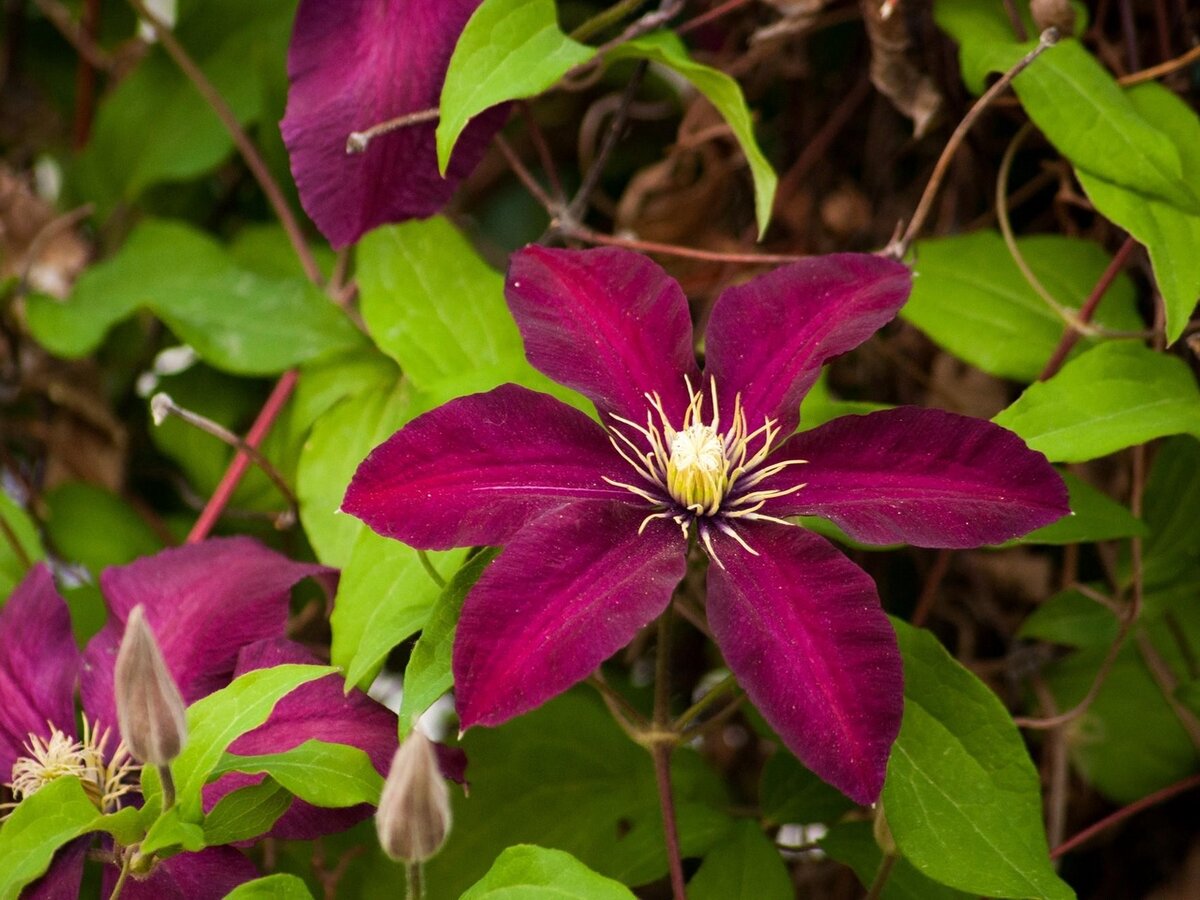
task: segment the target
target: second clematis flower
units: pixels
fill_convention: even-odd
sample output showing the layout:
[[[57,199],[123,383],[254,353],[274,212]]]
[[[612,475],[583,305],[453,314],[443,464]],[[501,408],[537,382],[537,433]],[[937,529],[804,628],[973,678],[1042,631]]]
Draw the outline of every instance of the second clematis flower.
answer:
[[[410,422],[360,464],[343,507],[381,533],[425,550],[486,544],[505,547],[465,600],[452,657],[461,726],[500,724],[579,682],[665,610],[684,571],[690,534],[709,556],[706,606],[709,626],[733,674],[785,743],[809,768],[861,804],[877,800],[903,710],[902,669],[895,637],[870,577],[823,538],[792,523],[788,517],[822,515],[859,542],[961,548],[1002,542],[1057,520],[1068,511],[1066,490],[1054,469],[1015,435],[993,424],[937,410],[904,408],[844,418],[796,435],[800,403],[826,361],[857,346],[894,317],[909,295],[911,272],[900,263],[860,253],[808,258],[724,291],[711,312],[703,371],[697,362],[689,307],[680,286],[651,260],[621,249],[570,251],[531,246],[513,255],[505,291],[532,366],[595,403],[600,423],[552,397],[510,384],[450,402]]]

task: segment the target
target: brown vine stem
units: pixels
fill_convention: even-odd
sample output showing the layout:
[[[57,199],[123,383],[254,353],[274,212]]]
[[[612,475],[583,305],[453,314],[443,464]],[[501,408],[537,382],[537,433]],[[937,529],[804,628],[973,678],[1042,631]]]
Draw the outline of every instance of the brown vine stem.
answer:
[[[243,129],[233,111],[167,25],[145,6],[144,0],[128,0],[138,15],[150,25],[160,43],[218,117],[230,135],[244,161],[263,192],[285,231],[307,277],[315,284],[322,285],[322,276],[313,253],[305,241],[301,227],[257,148]]]
[[[623,247],[647,253],[658,254],[713,262],[752,265],[778,265],[794,262],[805,257],[801,255],[729,252],[701,250],[683,246],[607,235],[578,224],[569,226],[564,223],[556,222],[553,224],[563,236],[594,244]]]
[[[898,858],[897,854],[885,853],[882,857],[880,863],[864,900],[879,900],[883,893]]]
[[[33,565],[33,561],[15,532],[4,517],[0,514],[0,531],[9,545],[14,555],[21,564],[23,569],[30,569]]]
[[[585,21],[574,29],[569,35],[572,39],[580,42],[585,41],[590,37],[614,25],[626,16],[637,10],[647,0],[620,0],[614,5],[603,10]]]
[[[1086,324],[1090,322],[1102,298],[1118,275],[1136,246],[1136,241],[1131,235],[1127,237],[1100,277],[1078,312],[1077,317],[1080,322]],[[1059,343],[1039,377],[1038,381],[1046,381],[1058,372],[1071,350],[1080,338],[1080,330],[1068,326],[1064,331]]]
[[[725,0],[727,1],[683,23],[675,29],[678,34],[682,35],[708,24],[712,21],[750,3],[752,0]]]
[[[950,164],[966,136],[982,114],[1019,74],[1058,41],[1057,29],[1049,28],[1042,33],[1036,46],[993,84],[975,103],[954,130],[935,166],[914,214],[901,238],[893,242],[885,249],[884,254],[901,260],[924,226]]]
[[[672,889],[674,900],[687,900],[671,781],[670,761],[677,736],[672,729],[669,704],[670,694],[670,652],[671,608],[669,604],[659,618],[658,627],[654,704],[654,722],[656,734],[662,734],[650,746],[658,789]]]
[[[1180,56],[1155,66],[1123,76],[1117,79],[1122,86],[1130,86],[1154,80],[1171,74],[1196,62],[1200,62],[1200,44]]]
[[[1053,849],[1050,853],[1051,859],[1056,859],[1072,851],[1096,835],[1146,809],[1153,807],[1189,790],[1200,786],[1200,775],[1193,775],[1124,807],[1086,828]]]
[[[391,132],[416,125],[437,121],[440,117],[440,109],[435,107],[405,114],[373,125],[362,131],[354,131],[349,134],[346,141],[345,152],[349,155],[364,153],[374,138]]]

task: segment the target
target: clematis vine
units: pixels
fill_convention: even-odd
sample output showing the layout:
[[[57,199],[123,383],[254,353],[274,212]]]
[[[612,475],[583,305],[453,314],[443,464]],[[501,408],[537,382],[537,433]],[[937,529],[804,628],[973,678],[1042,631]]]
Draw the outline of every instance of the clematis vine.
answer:
[[[290,588],[303,578],[331,576],[327,567],[294,562],[247,538],[215,539],[171,550],[102,572],[100,583],[111,618],[81,654],[72,635],[69,612],[44,564],[33,568],[0,611],[0,772],[13,774],[9,788],[16,804],[60,776],[77,776],[100,810],[108,812],[140,799],[140,771],[116,733],[114,666],[128,616],[140,604],[185,702],[190,703],[222,687],[244,671],[284,663],[317,661],[310,651],[286,639]],[[365,751],[383,775],[397,746],[395,716],[359,691],[344,695],[341,678],[334,675],[301,686],[279,702],[267,722],[236,740],[229,751],[241,754],[281,752],[314,738],[354,745]],[[218,898],[258,874],[248,857],[228,846],[171,856],[123,885],[122,898]],[[370,815],[372,808],[320,809],[296,799],[270,831],[271,836],[301,840],[341,830]],[[29,897],[77,897],[90,839],[82,838],[60,849],[49,872],[26,891]],[[229,773],[205,789],[204,808],[209,811],[224,794],[264,777]],[[107,897],[119,875],[111,855],[104,871]],[[77,729],[74,696],[78,684],[83,704],[82,726]]]
[[[823,516],[860,542],[959,548],[1002,542],[1054,521],[1069,511],[1063,482],[1043,457],[994,424],[936,410],[903,408],[840,419],[796,435],[801,401],[827,360],[858,345],[895,316],[910,291],[910,272],[899,263],[868,255],[841,254],[803,260],[724,291],[714,306],[706,334],[704,369],[697,364],[689,307],[680,286],[649,259],[620,249],[558,250],[530,246],[513,256],[505,291],[532,366],[594,402],[600,423],[549,396],[510,384],[450,402],[414,420],[369,454],[349,487],[343,507],[382,534],[427,550],[488,543],[505,547],[465,600],[452,655],[456,697],[463,727],[500,724],[576,684],[665,610],[684,572],[690,534],[708,556],[706,618],[731,671],[788,747],[813,771],[862,804],[877,800],[902,711],[902,669],[896,641],[871,578],[823,538],[792,523],[792,516]]]

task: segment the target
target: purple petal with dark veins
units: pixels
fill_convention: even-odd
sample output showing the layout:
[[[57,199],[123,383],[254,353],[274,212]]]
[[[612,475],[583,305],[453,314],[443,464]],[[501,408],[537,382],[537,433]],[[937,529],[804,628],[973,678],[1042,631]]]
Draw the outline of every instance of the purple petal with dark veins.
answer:
[[[758,428],[766,416],[777,420],[781,435],[788,436],[799,422],[799,405],[827,360],[856,347],[894,317],[911,290],[911,272],[902,264],[872,255],[847,253],[806,258],[724,291],[715,304],[706,334],[706,377],[715,375],[722,409],[732,409],[736,393],[740,394],[751,430]]]
[[[229,748],[229,752],[241,755],[271,754],[288,750],[311,739],[354,746],[366,752],[381,775],[385,777],[397,744],[396,715],[357,689],[345,695],[343,678],[336,674],[304,684],[280,700],[264,724],[238,738]],[[269,832],[272,837],[289,840],[305,840],[344,830],[372,814],[373,807],[365,804],[341,809],[320,808],[297,799]],[[294,663],[313,664],[323,662],[302,645],[282,638],[250,644],[240,652],[235,676],[256,669]],[[207,813],[230,791],[261,781],[264,776],[230,773],[204,788],[204,806]]]
[[[81,656],[73,636],[68,608],[56,589],[50,572],[44,564],[36,564],[25,576],[0,611],[0,782],[8,781],[13,763],[26,754],[24,747],[31,733],[47,739],[51,733],[48,722],[69,735],[75,735],[74,689],[79,673]]]
[[[146,878],[127,878],[120,895],[121,900],[220,900],[236,887],[259,876],[259,872],[251,861],[239,851],[227,846],[209,847],[198,852],[185,852],[163,859]],[[118,867],[110,864],[103,867],[103,897],[111,897],[119,872]]]
[[[685,543],[676,524],[660,519],[650,521],[640,536],[637,529],[647,511],[618,503],[576,503],[551,511],[522,530],[489,567],[465,600],[456,634],[453,655],[455,694],[462,727],[497,725],[534,708],[583,679],[665,609],[685,570]]]
[[[708,620],[732,673],[784,742],[809,769],[859,803],[866,805],[877,799],[883,784],[889,752],[899,729],[903,705],[903,674],[896,636],[880,604],[872,579],[821,537],[796,527],[759,523],[739,528],[739,533],[759,555],[750,555],[737,541],[713,529],[714,548],[724,568],[712,561],[708,571]]]
[[[59,848],[55,853],[50,866],[44,875],[26,887],[20,894],[21,900],[78,900],[87,852],[92,844],[94,836],[90,834],[71,841]]]
[[[346,155],[348,134],[417,111],[437,107],[451,53],[478,0],[303,0],[298,8],[288,59],[290,85],[286,114],[280,125],[304,208],[334,247],[343,248],[377,225],[433,215],[446,203],[457,186],[474,168],[507,115],[507,107],[495,107],[473,120],[458,141],[444,179],[438,174],[434,138],[436,121],[407,127],[374,138],[362,154]]]
[[[522,334],[529,363],[549,377],[588,396],[602,413],[616,414],[644,425],[649,407],[644,394],[657,391],[677,427],[688,400],[684,376],[699,386],[688,303],[679,285],[654,262],[640,254],[617,248],[562,250],[531,245],[512,255],[505,290],[509,305]]]
[[[876,544],[903,543],[926,547],[963,548],[1003,542],[1055,521],[1070,511],[1064,482],[1041,453],[1030,450],[1018,436],[990,422],[932,409],[904,407],[860,416],[846,416],[791,438],[771,459],[797,458],[809,460],[805,465],[790,466],[755,489],[771,489],[806,483],[799,492],[769,502],[763,511],[775,516],[814,515],[830,519],[856,540]]]
[[[613,449],[604,431],[586,415],[549,396],[508,383],[486,393],[457,398],[409,423],[376,449],[361,463],[348,488],[342,508],[381,534],[423,549],[442,549],[480,544],[503,544],[530,519],[573,500],[631,500],[632,493],[604,482],[604,475],[625,482],[637,477]]]
[[[218,538],[166,550],[127,565],[105,569],[99,583],[111,614],[108,623],[87,645],[81,679],[83,705],[88,714],[107,724],[116,724],[112,679],[114,663],[128,614],[135,605],[141,604],[171,672],[187,704],[224,686],[231,680],[240,650],[255,641],[280,637],[286,632],[290,588],[303,578],[328,574],[331,570],[320,565],[294,562],[248,537]]]

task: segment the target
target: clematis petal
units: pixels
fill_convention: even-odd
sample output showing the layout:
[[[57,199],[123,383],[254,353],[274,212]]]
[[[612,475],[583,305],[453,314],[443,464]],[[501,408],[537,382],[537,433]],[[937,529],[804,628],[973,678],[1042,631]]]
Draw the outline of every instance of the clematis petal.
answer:
[[[799,405],[827,360],[859,345],[895,316],[911,290],[911,272],[902,264],[869,254],[834,254],[801,260],[724,291],[715,303],[706,335],[706,376],[716,377],[722,408],[731,409],[739,392],[751,428],[757,428],[766,416],[776,420],[784,437],[794,431],[799,419]]]
[[[524,528],[487,569],[465,601],[456,634],[453,655],[455,694],[462,727],[499,724],[534,708],[583,679],[664,610],[685,571],[685,546],[676,524],[659,519],[649,521],[642,533],[637,532],[645,511],[617,503],[575,503],[551,511]]]
[[[1066,487],[1042,454],[1030,450],[1017,435],[989,422],[934,409],[904,407],[860,416],[846,416],[791,438],[772,459],[797,458],[809,461],[804,465],[790,466],[758,487],[765,490],[806,483],[800,491],[769,502],[764,511],[776,516],[815,515],[832,520],[850,536],[865,543],[905,543],[926,547],[963,548],[1003,542],[1055,521],[1069,512]]]
[[[872,579],[821,537],[799,528],[772,524],[756,524],[740,534],[759,555],[751,555],[733,538],[714,530],[711,534],[716,552],[724,566],[711,564],[708,571],[708,619],[715,638],[733,674],[787,746],[811,770],[860,804],[874,803],[882,787],[890,749],[899,729],[903,704],[902,666],[894,632],[882,609]]]
[[[486,393],[458,398],[416,419],[375,449],[360,465],[347,491],[342,510],[363,520],[377,532],[423,549],[441,549],[479,544],[503,544],[529,519],[573,500],[631,499],[631,493],[604,482],[604,475],[624,482],[632,476],[600,427],[582,413],[549,396],[508,383]]]
[[[374,138],[362,154],[346,155],[346,144],[349,134],[409,113],[437,107],[447,67],[458,36],[481,0],[303,0],[298,7],[288,60],[290,85],[286,114],[280,126],[291,158],[291,167],[305,210],[334,246],[343,248],[377,225],[433,215],[445,204],[461,180],[472,171],[507,115],[507,107],[497,107],[482,114],[468,126],[457,145],[444,179],[438,174],[434,140],[436,122],[414,125]]]
[[[506,286],[506,297],[524,339],[527,356],[532,365],[556,381],[577,390],[591,399],[602,414],[616,414],[643,424],[648,410],[645,394],[656,391],[677,426],[688,401],[684,375],[698,386],[691,321],[687,300],[678,284],[650,259],[623,249],[558,250],[531,245],[512,255]]]
[[[78,900],[87,854],[93,840],[92,834],[71,841],[59,848],[55,853],[50,866],[46,873],[23,890],[20,895],[21,900]]]
[[[36,564],[25,576],[0,611],[0,782],[6,781],[17,758],[26,755],[23,748],[31,733],[43,738],[49,737],[48,721],[70,735],[75,731],[74,693],[80,666],[80,653],[73,636],[68,608],[56,589],[49,569],[43,564]]]
[[[247,537],[214,539],[170,549],[123,566],[108,568],[101,574],[100,585],[111,614],[108,623],[86,646],[81,680],[83,705],[88,714],[106,724],[116,722],[112,680],[114,663],[127,616],[135,605],[143,604],[148,622],[187,704],[229,683],[241,648],[254,641],[278,637],[285,633],[291,587],[303,578],[328,574],[333,571],[320,565],[294,562]]]
[[[228,751],[240,755],[268,754],[288,750],[311,739],[351,745],[367,752],[380,775],[385,775],[397,745],[396,715],[357,689],[344,694],[344,680],[336,674],[302,685],[278,702],[265,724],[238,738]],[[270,836],[287,840],[306,840],[341,831],[372,815],[373,807],[366,805],[337,809],[320,808],[297,799],[271,829]],[[240,652],[235,676],[256,669],[292,663],[309,664],[322,662],[304,646],[282,638],[250,644]],[[206,812],[230,791],[261,781],[264,776],[230,773],[204,789],[204,804]]]
[[[121,900],[220,900],[236,887],[259,876],[259,872],[253,863],[239,851],[227,846],[209,847],[198,852],[183,852],[160,861],[146,878],[127,878],[120,893]],[[108,897],[112,895],[120,870],[116,865],[106,865],[103,869],[103,896]]]

